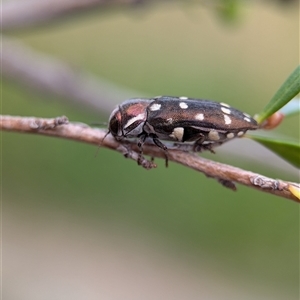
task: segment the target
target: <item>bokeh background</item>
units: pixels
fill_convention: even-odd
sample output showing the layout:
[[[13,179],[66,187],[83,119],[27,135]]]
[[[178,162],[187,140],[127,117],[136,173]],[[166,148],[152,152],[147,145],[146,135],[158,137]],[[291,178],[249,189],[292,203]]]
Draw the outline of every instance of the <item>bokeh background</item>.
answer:
[[[131,299],[299,299],[299,209],[296,203],[241,186],[233,193],[202,174],[173,163],[166,169],[163,160],[157,160],[158,169],[147,171],[113,151],[92,146],[55,138],[3,132],[1,137],[2,219],[2,251],[3,299]],[[101,82],[113,83],[119,95],[134,97],[143,96],[172,95],[211,99],[230,104],[253,115],[265,105],[283,82],[299,63],[299,12],[297,4],[284,5],[280,2],[254,1],[242,4],[235,18],[226,18],[211,7],[192,3],[160,3],[156,5],[100,10],[33,28],[8,32],[8,35],[34,50],[66,62],[76,69],[92,74]],[[93,109],[85,103],[75,104],[61,97],[29,88],[13,78],[2,77],[2,114],[47,117],[66,115],[71,120],[90,124],[107,122],[109,112]],[[206,157],[273,177],[293,181],[300,180],[298,171],[252,141],[241,139],[219,149],[215,155],[205,153]],[[299,139],[299,116],[294,116],[284,122],[277,130],[278,134]],[[112,110],[120,99],[106,102]]]

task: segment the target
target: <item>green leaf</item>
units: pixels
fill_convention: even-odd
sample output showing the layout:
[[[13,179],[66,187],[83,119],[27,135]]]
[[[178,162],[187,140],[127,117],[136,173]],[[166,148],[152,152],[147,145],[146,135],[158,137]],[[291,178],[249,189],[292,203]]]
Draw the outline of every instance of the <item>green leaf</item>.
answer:
[[[261,123],[281,108],[297,95],[300,91],[300,64],[287,79],[279,89],[276,93],[271,100],[260,113],[255,116],[255,119],[259,122],[257,123]]]
[[[300,168],[300,147],[299,142],[295,141],[291,141],[283,140],[279,138],[274,138],[247,134],[247,137],[252,139],[258,142],[268,148],[275,153],[290,163],[298,168]]]

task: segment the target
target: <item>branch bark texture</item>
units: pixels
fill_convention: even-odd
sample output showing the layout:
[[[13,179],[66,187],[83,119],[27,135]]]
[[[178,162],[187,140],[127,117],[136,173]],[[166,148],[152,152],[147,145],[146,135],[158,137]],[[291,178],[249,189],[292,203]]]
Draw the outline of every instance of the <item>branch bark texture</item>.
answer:
[[[31,117],[5,116],[0,116],[0,130],[39,134],[57,137],[79,141],[104,147],[120,152],[129,158],[139,162],[144,168],[149,169],[156,167],[155,163],[151,160],[140,160],[139,150],[135,142],[130,142],[122,143],[117,141],[109,134],[104,130],[96,128],[92,128],[85,124],[81,123],[70,123],[65,116],[50,119]],[[206,159],[194,153],[183,151],[179,149],[168,149],[168,160],[175,162],[200,172],[204,173],[207,177],[211,177],[216,179],[225,186],[235,190],[235,183],[239,183],[257,190],[273,194],[299,203],[299,199],[290,191],[295,189],[299,190],[299,184],[291,182],[269,178],[262,175],[231,166]],[[165,158],[165,153],[155,145],[145,144],[143,149],[143,153],[153,158],[156,157]]]

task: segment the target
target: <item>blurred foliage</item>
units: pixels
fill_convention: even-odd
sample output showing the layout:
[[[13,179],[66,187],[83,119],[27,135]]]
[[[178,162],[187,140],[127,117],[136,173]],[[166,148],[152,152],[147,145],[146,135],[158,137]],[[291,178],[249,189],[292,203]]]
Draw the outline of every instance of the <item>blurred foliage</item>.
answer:
[[[238,15],[240,14],[240,10],[241,2],[240,0],[221,0],[223,1],[219,1],[219,7],[218,12],[219,10],[219,15],[224,19],[228,21],[236,20]]]
[[[264,121],[275,114],[279,109],[282,114],[285,111],[289,113],[286,116],[291,116],[299,112],[300,108],[300,104],[298,100],[293,99],[300,91],[300,66],[297,67],[290,75],[263,109],[259,113],[255,115],[255,119],[263,126]],[[299,140],[295,141],[287,141],[283,139],[279,138],[275,138],[271,136],[258,136],[254,134],[250,137],[254,140],[260,143],[269,149],[274,152],[287,161],[298,168],[300,167],[300,147]],[[285,105],[289,107],[284,109],[286,110],[280,109],[285,107]],[[289,102],[292,104],[288,106]]]
[[[256,115],[256,118],[259,123],[261,123],[269,117],[279,110],[295,97],[300,91],[300,65],[298,65],[295,69],[281,86],[272,98],[260,113]]]
[[[269,149],[274,152],[287,161],[293,165],[298,168],[300,168],[300,150],[299,141],[288,141],[281,138],[281,139],[273,137],[269,137],[256,135],[252,135],[251,138],[256,141],[260,143]]]
[[[163,161],[158,160],[159,168],[148,172],[116,153],[101,148],[96,158],[97,148],[69,141],[38,136],[10,133],[2,133],[3,208],[11,207],[10,211],[21,210],[23,219],[30,223],[30,211],[35,210],[46,215],[56,210],[55,218],[63,218],[63,214],[75,214],[79,223],[90,223],[100,228],[105,221],[121,230],[125,226],[131,227],[147,236],[153,235],[173,254],[180,254],[182,259],[194,261],[207,259],[217,266],[220,272],[238,282],[247,280],[247,285],[256,288],[266,287],[270,293],[284,293],[288,299],[296,299],[298,294],[299,258],[299,211],[295,203],[247,188],[239,186],[236,193],[225,189],[214,181],[184,167],[173,164],[166,170]],[[292,68],[298,63],[298,15],[254,3],[244,22],[235,28],[222,28],[203,8],[195,8],[189,13],[183,12],[174,6],[162,6],[148,13],[124,11],[82,19],[78,22],[70,22],[56,27],[38,29],[13,35],[38,50],[59,57],[74,65],[79,65],[98,76],[112,81],[122,86],[135,89],[137,94],[132,96],[168,94],[211,99],[228,103],[253,115],[264,106]],[[35,93],[12,82],[4,80],[2,84],[2,114],[43,116],[48,117],[66,114],[70,120],[91,123],[95,121],[106,121],[107,117],[97,112],[73,107],[54,97]],[[288,180],[298,180],[289,170],[269,170],[260,163],[233,161],[218,154],[209,158],[231,163],[264,174],[271,172],[274,176]],[[295,115],[278,128],[278,132],[295,138],[299,136],[299,120]]]

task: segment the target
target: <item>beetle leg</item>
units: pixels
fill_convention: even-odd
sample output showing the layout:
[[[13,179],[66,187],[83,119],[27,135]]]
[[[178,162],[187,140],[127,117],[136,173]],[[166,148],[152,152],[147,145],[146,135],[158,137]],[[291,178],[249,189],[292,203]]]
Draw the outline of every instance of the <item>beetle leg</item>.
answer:
[[[138,146],[140,151],[139,150],[139,155],[138,164],[142,164],[140,162],[144,159],[143,154],[143,146],[147,137],[147,134],[143,133],[140,136],[140,138],[138,142]]]
[[[201,152],[205,150],[207,150],[211,152],[211,153],[215,153],[213,149],[214,148],[223,144],[223,142],[218,142],[203,144],[203,143],[205,139],[204,137],[199,138],[201,139],[196,140],[194,144],[193,145],[193,151],[196,152]]]
[[[201,136],[198,140],[197,139],[193,145],[193,151],[196,152],[202,152],[202,150],[206,150],[207,149],[205,144],[204,146],[203,143],[205,141],[205,137],[206,136],[202,135]]]
[[[199,140],[196,141],[193,146],[193,151],[196,152],[202,152],[203,150],[207,150],[215,154],[215,151],[212,149],[223,144],[223,142],[216,142],[212,143],[204,144],[203,143],[202,139],[201,139],[199,144]]]
[[[147,137],[148,136],[144,133],[139,136],[138,146],[142,154],[142,150],[143,144],[144,144]]]
[[[165,156],[165,166],[168,167],[168,152],[167,154],[168,149],[157,137],[153,136],[150,137],[152,138],[154,143],[155,143],[155,145],[164,150]]]
[[[138,162],[137,160],[139,166],[140,164],[141,166],[143,159],[144,161],[143,150],[143,145],[147,137],[147,135],[146,134],[142,134],[140,137],[139,142],[138,140],[139,153]]]

